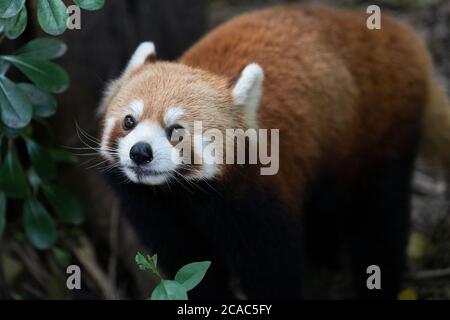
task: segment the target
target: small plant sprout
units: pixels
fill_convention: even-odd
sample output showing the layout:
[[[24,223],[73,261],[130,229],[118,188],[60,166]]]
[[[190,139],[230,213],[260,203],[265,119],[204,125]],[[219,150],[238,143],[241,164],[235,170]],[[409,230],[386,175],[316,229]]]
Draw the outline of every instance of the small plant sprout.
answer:
[[[145,256],[138,252],[135,257],[135,260],[140,270],[150,270],[160,279],[160,283],[155,288],[149,300],[188,300],[188,292],[195,288],[202,280],[211,264],[211,261],[197,262],[189,263],[181,268],[176,274],[174,280],[167,280],[162,277],[157,268],[157,255],[150,256],[150,255]]]

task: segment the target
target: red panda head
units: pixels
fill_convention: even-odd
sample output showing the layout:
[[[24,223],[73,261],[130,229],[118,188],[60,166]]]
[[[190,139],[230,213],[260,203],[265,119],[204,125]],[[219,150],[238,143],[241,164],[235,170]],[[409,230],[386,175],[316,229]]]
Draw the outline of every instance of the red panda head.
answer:
[[[215,149],[215,158],[224,160],[226,153],[235,151],[228,150],[224,143],[228,138],[226,129],[240,129],[257,128],[256,116],[262,89],[263,71],[257,64],[250,64],[244,69],[236,82],[232,84],[227,78],[181,64],[155,61],[156,54],[152,43],[148,42],[140,45],[120,78],[111,83],[99,108],[101,119],[101,153],[111,164],[117,166],[132,182],[153,185],[159,185],[179,178],[187,180],[219,178],[224,172],[224,161],[206,161],[202,158],[204,149],[212,144],[223,144]],[[205,143],[204,132],[212,130],[223,135],[224,140]]]

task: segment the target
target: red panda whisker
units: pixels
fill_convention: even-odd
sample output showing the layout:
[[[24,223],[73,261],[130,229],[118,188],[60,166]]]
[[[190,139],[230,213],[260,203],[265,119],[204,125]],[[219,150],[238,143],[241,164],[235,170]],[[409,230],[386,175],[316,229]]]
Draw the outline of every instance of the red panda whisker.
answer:
[[[79,123],[76,123],[76,127],[77,131],[78,131],[84,136],[93,142],[97,142],[95,143],[99,144],[102,142],[100,140],[93,136],[88,133],[77,124]]]
[[[190,193],[193,193],[192,190],[191,190],[184,185],[180,180],[175,177],[174,176],[174,180],[179,184],[186,190]],[[185,181],[189,184],[187,185],[191,185],[189,181],[181,174],[175,170],[174,173],[178,175]]]
[[[104,164],[107,161],[100,161],[102,162],[95,163],[85,168],[87,170],[95,168],[100,166]],[[91,159],[87,161],[86,161],[82,164],[83,166],[88,164],[92,159]]]
[[[78,134],[78,132],[77,132],[79,139],[83,145],[84,145],[89,148],[93,150],[97,150],[95,149],[98,148],[98,147],[90,145],[89,143],[85,141],[83,137]]]
[[[100,143],[94,140],[85,133],[82,132],[80,128],[77,127],[77,135],[82,144],[91,149],[94,150],[101,149],[98,147],[101,147]],[[96,146],[93,146],[89,143],[92,143]],[[87,139],[88,141],[84,140]]]
[[[91,150],[102,151],[106,151],[117,152],[117,150],[110,148],[106,148],[88,147],[70,147],[62,146],[66,149],[73,150]]]

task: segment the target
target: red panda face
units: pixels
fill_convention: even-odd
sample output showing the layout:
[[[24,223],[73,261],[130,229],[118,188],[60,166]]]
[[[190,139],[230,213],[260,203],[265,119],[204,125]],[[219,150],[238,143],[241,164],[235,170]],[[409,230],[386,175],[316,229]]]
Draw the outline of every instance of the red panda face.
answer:
[[[215,161],[205,161],[203,154],[205,143],[204,132],[214,130],[226,137],[226,128],[245,128],[249,126],[245,110],[242,106],[236,105],[236,101],[227,79],[180,64],[172,63],[149,63],[137,64],[135,60],[138,49],[121,79],[112,84],[103,102],[102,108],[101,153],[111,164],[118,167],[131,182],[153,185],[168,183],[177,179],[191,180],[219,178],[223,172],[223,162],[227,149],[222,145],[215,148]],[[223,141],[212,140],[208,144],[223,144]],[[136,63],[133,69],[129,66]]]

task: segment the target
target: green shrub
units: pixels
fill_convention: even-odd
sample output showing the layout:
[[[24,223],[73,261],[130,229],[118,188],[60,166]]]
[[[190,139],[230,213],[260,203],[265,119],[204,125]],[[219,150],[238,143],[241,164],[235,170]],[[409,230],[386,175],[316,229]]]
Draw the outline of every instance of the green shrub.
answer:
[[[68,75],[60,66],[52,61],[65,54],[67,47],[63,42],[54,38],[43,37],[31,40],[11,54],[0,54],[0,239],[4,232],[7,222],[6,212],[9,207],[16,213],[17,202],[23,213],[24,230],[27,237],[37,249],[50,249],[57,241],[57,224],[54,219],[64,224],[77,225],[83,221],[82,208],[77,199],[65,189],[55,185],[58,164],[62,162],[74,162],[75,160],[70,154],[48,142],[44,143],[35,138],[38,131],[40,137],[44,136],[51,137],[51,126],[46,120],[56,113],[58,105],[54,95],[65,91],[70,84]],[[28,20],[28,11],[25,0],[0,0],[0,26],[1,42],[5,37],[11,40],[18,38],[25,30]],[[66,5],[60,0],[37,0],[37,16],[39,24],[44,31],[51,35],[61,35],[67,28],[68,13]],[[74,0],[74,3],[87,10],[98,10],[104,5],[104,0]],[[14,67],[31,82],[17,82],[9,77],[8,72]]]

